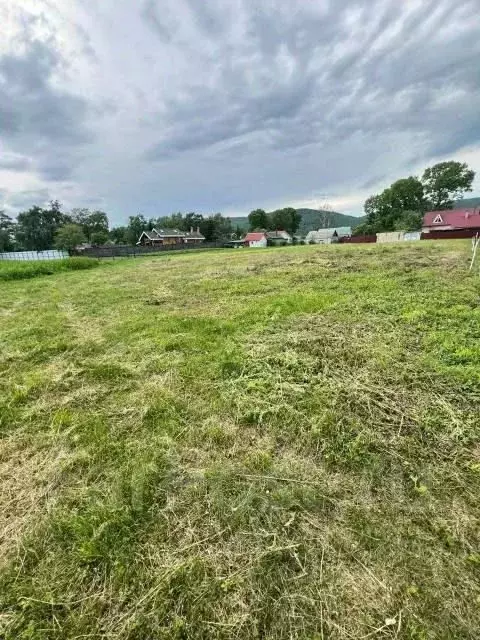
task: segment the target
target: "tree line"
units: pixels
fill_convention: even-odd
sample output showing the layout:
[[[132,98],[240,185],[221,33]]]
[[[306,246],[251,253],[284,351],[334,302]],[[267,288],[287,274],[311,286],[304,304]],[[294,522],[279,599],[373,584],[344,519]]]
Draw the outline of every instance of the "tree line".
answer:
[[[425,211],[452,209],[456,201],[462,198],[465,192],[472,191],[472,185],[476,174],[467,164],[454,161],[446,161],[425,169],[421,177],[413,176],[397,180],[381,193],[370,196],[365,202],[364,209],[367,219],[353,231],[355,235],[366,235],[397,230],[414,231],[421,229]]]
[[[193,212],[188,214],[176,213],[171,216],[147,219],[142,215],[129,216],[127,225],[110,228],[107,214],[103,211],[77,207],[69,212],[63,212],[61,203],[54,199],[47,207],[34,206],[26,211],[19,213],[15,220],[0,210],[0,251],[27,250],[40,251],[53,248],[71,249],[83,243],[102,245],[107,243],[124,244],[135,244],[143,231],[148,231],[155,227],[162,228],[172,228],[186,231],[199,228],[207,243],[227,238],[241,238],[244,232],[238,227],[234,229],[231,220],[218,213],[208,217]]]
[[[220,213],[216,213],[210,216],[205,217],[201,214],[193,212],[185,214],[185,215],[180,212],[168,216],[146,219],[143,215],[131,216],[127,227],[118,227],[115,233],[123,233],[124,238],[129,244],[137,241],[142,231],[148,231],[154,228],[161,229],[176,229],[186,232],[199,229],[200,233],[205,237],[206,242],[214,242],[226,239],[239,238],[243,236],[243,230],[239,227],[234,228],[231,220]]]
[[[248,216],[249,231],[268,231],[283,230],[293,234],[297,231],[300,225],[302,217],[295,208],[287,207],[288,208],[279,209],[269,213],[266,212],[262,209],[256,209],[250,212]]]

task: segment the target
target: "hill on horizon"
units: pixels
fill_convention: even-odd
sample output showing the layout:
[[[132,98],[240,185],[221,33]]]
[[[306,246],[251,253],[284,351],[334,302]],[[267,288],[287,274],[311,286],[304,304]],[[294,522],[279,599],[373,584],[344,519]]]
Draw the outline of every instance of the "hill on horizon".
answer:
[[[302,216],[302,220],[299,229],[299,233],[306,234],[310,231],[325,228],[348,226],[355,228],[365,221],[365,216],[354,216],[334,211],[303,208],[296,209]],[[480,207],[480,197],[473,197],[457,200],[454,205],[454,209]],[[235,217],[229,217],[233,225],[238,226],[243,230],[248,231],[248,220],[247,216],[239,216]]]
[[[458,200],[455,202],[454,207],[455,209],[468,208],[480,207],[480,197],[472,197],[470,198],[466,198]]]
[[[327,228],[347,226],[354,228],[364,221],[364,217],[358,217],[327,210],[319,210],[304,208],[300,208],[296,210],[302,215],[302,220],[300,224],[299,231],[301,234],[305,234],[312,230],[316,230],[320,228]],[[233,225],[238,226],[244,230],[248,230],[248,217],[229,217]]]
[[[350,227],[354,228],[364,221],[364,217],[358,217],[345,214],[338,212],[327,210],[319,210],[303,208],[296,210],[303,216],[300,224],[299,231],[305,234],[312,230],[337,227]]]

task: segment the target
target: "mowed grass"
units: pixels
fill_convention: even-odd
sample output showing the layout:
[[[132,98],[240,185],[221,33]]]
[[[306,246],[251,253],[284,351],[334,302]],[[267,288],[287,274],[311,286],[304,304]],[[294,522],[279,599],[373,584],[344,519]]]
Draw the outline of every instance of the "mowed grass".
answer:
[[[0,637],[7,639],[249,639],[406,638],[420,640],[480,637],[480,277],[468,273],[470,242],[450,241],[381,246],[314,246],[258,250],[221,251],[114,261],[91,271],[62,273],[26,281],[0,283]]]

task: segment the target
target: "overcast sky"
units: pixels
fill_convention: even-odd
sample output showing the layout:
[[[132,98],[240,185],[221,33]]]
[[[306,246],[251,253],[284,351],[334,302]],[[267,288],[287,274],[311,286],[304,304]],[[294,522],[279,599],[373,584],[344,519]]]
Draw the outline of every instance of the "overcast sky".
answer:
[[[337,210],[360,215],[364,198],[394,181],[441,159],[464,159],[480,174],[480,63],[479,0],[300,0],[61,0],[0,0],[0,206],[11,213],[56,197],[68,208],[79,206],[104,209],[117,225],[136,213],[155,216],[181,211],[245,215],[254,207],[319,206],[327,202]]]

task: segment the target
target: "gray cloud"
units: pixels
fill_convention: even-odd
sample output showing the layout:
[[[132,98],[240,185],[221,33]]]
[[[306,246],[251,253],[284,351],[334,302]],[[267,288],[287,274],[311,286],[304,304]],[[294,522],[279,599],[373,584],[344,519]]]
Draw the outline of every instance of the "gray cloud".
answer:
[[[61,69],[63,61],[59,51],[55,47],[53,40],[43,41],[33,39],[23,41],[19,51],[6,54],[0,57],[0,134],[9,149],[20,154],[27,154],[34,159],[35,167],[45,180],[64,180],[69,176],[76,162],[75,153],[77,147],[91,140],[91,134],[86,124],[88,104],[84,98],[69,93],[53,82],[54,74]],[[29,167],[26,160],[19,160],[14,168],[20,169]],[[0,165],[6,168],[5,164],[0,159]]]
[[[45,188],[38,189],[20,191],[14,194],[5,197],[7,198],[9,206],[18,210],[27,209],[34,205],[41,205],[49,201],[50,197],[49,189]]]
[[[172,39],[172,35],[175,30],[176,24],[170,20],[168,23],[165,14],[161,19],[160,17],[164,12],[157,5],[156,0],[145,0],[145,1],[141,10],[141,14],[147,24],[163,42],[170,42]]]
[[[350,2],[332,3],[328,12],[322,15],[312,14],[308,9],[292,11],[282,2],[249,11],[245,39],[234,47],[226,45],[221,58],[214,60],[206,54],[206,65],[212,64],[215,81],[205,86],[193,81],[180,99],[174,96],[166,102],[166,127],[160,141],[147,152],[148,159],[162,158],[251,136],[251,151],[257,142],[280,151],[317,143],[322,150],[357,132],[374,136],[407,130],[424,136],[431,153],[449,152],[469,142],[478,142],[477,114],[480,103],[478,59],[480,55],[480,39],[475,25],[479,7],[475,1],[454,2],[422,2],[408,14],[403,15],[399,3],[371,2]],[[195,2],[195,19],[210,36],[224,33],[224,13],[199,8]],[[469,97],[439,108],[435,103],[459,88],[469,92]],[[347,28],[347,15],[356,8],[358,13],[354,24]],[[460,105],[463,125],[454,124]],[[343,54],[335,54],[333,48],[345,46]],[[446,135],[444,124],[447,120],[451,128]],[[447,30],[453,23],[463,28]],[[388,38],[388,29],[397,31]]]
[[[31,163],[30,159],[24,156],[17,155],[13,154],[7,154],[0,157],[0,170],[24,171],[30,167]]]
[[[141,3],[120,3],[112,20],[111,10],[103,4],[74,1],[56,14],[54,25],[43,18],[39,35],[34,31],[35,19],[27,22],[22,43],[0,56],[0,134],[10,155],[0,158],[0,169],[36,172],[42,184],[61,183],[73,207],[101,198],[102,208],[111,209],[119,221],[134,211],[154,215],[181,209],[245,211],[250,205],[267,207],[307,200],[315,193],[351,194],[376,188],[441,157],[454,155],[467,146],[476,151],[480,170],[480,39],[478,35],[478,0],[306,0],[293,6],[290,0],[242,0],[199,2],[195,0],[145,0]],[[78,82],[64,82],[65,71],[73,67],[78,71]]]

